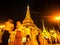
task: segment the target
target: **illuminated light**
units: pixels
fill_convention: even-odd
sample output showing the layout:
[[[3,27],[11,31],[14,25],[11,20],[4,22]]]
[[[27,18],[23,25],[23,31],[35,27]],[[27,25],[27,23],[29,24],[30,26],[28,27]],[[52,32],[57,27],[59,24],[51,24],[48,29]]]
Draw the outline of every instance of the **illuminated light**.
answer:
[[[46,38],[48,38],[48,36],[43,36]]]
[[[57,23],[60,30],[60,16],[56,16],[58,17],[55,17],[55,20],[59,23]]]
[[[55,20],[60,20],[60,16],[56,17],[55,16]]]
[[[54,32],[52,29],[50,32]]]
[[[26,42],[26,37],[23,37],[22,39],[22,43]]]
[[[4,28],[6,26],[4,25],[0,25],[0,28]]]

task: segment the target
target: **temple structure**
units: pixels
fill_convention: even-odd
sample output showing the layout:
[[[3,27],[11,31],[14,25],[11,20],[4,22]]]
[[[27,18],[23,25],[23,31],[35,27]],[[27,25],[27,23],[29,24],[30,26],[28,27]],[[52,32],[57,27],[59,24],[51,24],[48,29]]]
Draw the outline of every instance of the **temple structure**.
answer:
[[[29,35],[29,37],[33,43],[34,45],[38,45],[37,41],[36,40],[36,36],[38,35],[38,31],[41,31],[34,23],[32,19],[30,14],[29,5],[27,7],[26,16],[22,23],[23,26],[27,28],[25,30],[26,34],[25,32],[26,36]]]
[[[32,19],[30,14],[29,5],[27,7],[26,16],[22,23],[24,26],[33,26],[34,24],[33,20]]]
[[[34,30],[34,29],[37,30],[39,29],[40,30],[34,23],[32,19],[30,14],[29,5],[27,7],[26,16],[22,23],[22,25],[28,28],[30,28]]]
[[[27,39],[31,41],[34,45],[38,45],[36,38],[37,34],[38,36],[38,31],[41,31],[34,23],[32,19],[30,14],[29,5],[27,7],[26,16],[21,25],[20,26],[19,30],[17,29],[18,30],[13,32],[17,32],[15,33],[20,32],[22,33],[22,43],[24,43],[28,40]],[[16,38],[19,40],[21,38]],[[15,34],[16,36],[18,35],[16,34]],[[15,41],[17,40],[15,39],[14,37]],[[11,37],[13,40],[12,36]],[[18,44],[20,43],[15,43]],[[12,33],[12,35],[13,35],[13,34]]]
[[[37,31],[40,30],[34,23],[32,19],[30,14],[29,5],[27,7],[26,16],[22,23],[23,26],[27,28],[25,29],[29,28],[31,32],[31,30],[32,30],[36,31],[35,30]],[[28,32],[27,31],[27,33],[28,33]]]

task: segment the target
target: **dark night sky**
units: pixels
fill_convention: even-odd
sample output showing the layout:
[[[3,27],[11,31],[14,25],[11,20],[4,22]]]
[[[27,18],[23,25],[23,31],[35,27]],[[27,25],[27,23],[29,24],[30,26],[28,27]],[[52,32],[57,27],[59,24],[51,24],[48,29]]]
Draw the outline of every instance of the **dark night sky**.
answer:
[[[48,19],[44,17],[52,15],[55,11],[60,11],[60,1],[55,0],[57,1],[53,0],[17,0],[13,1],[13,0],[8,1],[4,0],[6,1],[0,1],[0,22],[1,22],[8,19],[14,19],[12,20],[17,21],[18,20],[23,21],[24,17],[25,19],[26,7],[28,3],[30,6],[30,8],[31,16],[37,26],[40,26],[41,24],[41,19],[44,19],[46,21],[44,22],[48,22],[46,20]]]

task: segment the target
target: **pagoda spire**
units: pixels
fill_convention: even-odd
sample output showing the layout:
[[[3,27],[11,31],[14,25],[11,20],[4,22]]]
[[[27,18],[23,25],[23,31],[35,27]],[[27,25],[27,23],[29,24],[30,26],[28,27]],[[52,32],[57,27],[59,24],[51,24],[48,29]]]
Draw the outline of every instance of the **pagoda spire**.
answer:
[[[45,20],[42,20],[43,30],[45,30],[44,21]]]
[[[31,18],[30,14],[29,5],[27,7],[26,18]]]
[[[23,24],[27,25],[25,24],[29,23],[30,25],[35,23],[33,21],[30,14],[29,5],[27,7],[26,16],[24,20],[23,19]]]

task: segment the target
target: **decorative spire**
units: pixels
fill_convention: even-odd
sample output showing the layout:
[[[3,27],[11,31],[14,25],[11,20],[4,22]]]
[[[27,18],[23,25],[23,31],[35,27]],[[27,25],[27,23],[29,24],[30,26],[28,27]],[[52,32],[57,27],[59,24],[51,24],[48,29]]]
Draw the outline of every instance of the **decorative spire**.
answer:
[[[23,19],[23,24],[27,25],[28,24],[32,25],[34,23],[32,19],[31,18],[30,14],[29,5],[27,7],[26,16],[24,20]]]
[[[45,30],[44,21],[45,20],[42,20],[43,30]]]
[[[30,14],[29,5],[27,7],[26,18],[31,18]]]
[[[28,11],[29,9],[29,4],[27,7]]]

